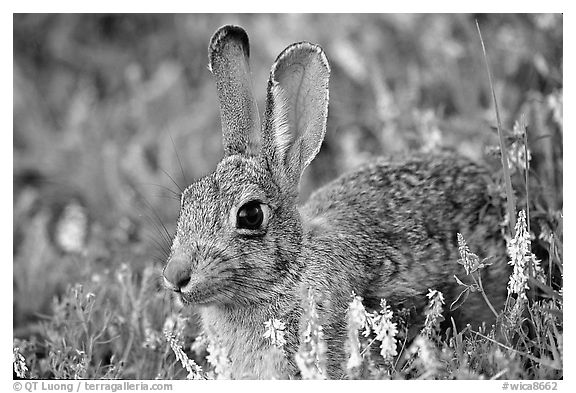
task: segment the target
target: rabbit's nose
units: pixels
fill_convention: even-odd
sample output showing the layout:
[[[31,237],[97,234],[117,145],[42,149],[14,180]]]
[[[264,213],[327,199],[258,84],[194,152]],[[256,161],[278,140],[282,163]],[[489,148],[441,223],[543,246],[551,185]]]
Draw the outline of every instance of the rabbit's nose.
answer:
[[[179,257],[172,257],[165,268],[163,273],[165,281],[168,287],[174,291],[178,291],[189,283],[191,279],[191,270],[189,261],[185,258]]]

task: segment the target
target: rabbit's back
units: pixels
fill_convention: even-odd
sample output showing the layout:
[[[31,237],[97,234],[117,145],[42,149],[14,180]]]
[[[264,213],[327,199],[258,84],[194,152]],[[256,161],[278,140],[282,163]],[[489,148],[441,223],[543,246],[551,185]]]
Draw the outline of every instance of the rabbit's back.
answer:
[[[403,161],[379,160],[342,176],[315,192],[302,209],[312,250],[309,259],[320,261],[312,257],[332,248],[333,254],[318,267],[312,266],[308,275],[311,285],[321,285],[318,281],[324,280],[340,286],[343,291],[353,290],[364,298],[367,305],[377,307],[380,298],[384,298],[395,306],[412,308],[418,318],[427,300],[425,296],[429,288],[442,291],[450,303],[460,290],[456,285],[454,274],[466,281],[463,267],[457,263],[459,257],[456,233],[462,233],[472,250],[484,257],[493,256],[497,258],[486,274],[486,293],[497,303],[502,302],[506,290],[505,279],[506,262],[502,257],[505,248],[500,236],[498,207],[493,205],[487,193],[488,172],[484,168],[456,155],[444,155],[412,157]],[[464,311],[463,323],[481,322],[483,317],[490,318],[489,310],[483,302],[470,299],[459,312]],[[322,268],[332,277],[321,275]],[[336,284],[336,279],[347,284]]]

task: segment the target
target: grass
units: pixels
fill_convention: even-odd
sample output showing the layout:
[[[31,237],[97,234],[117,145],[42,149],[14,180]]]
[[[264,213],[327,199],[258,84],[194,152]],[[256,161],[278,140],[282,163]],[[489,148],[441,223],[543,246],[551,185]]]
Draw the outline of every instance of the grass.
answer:
[[[561,379],[563,372],[562,54],[562,15],[401,15],[203,15],[160,16],[82,15],[14,15],[14,376],[29,378],[79,378],[172,379],[225,377],[228,370],[222,349],[204,339],[194,315],[180,314],[165,291],[160,291],[159,278],[178,211],[179,188],[211,171],[222,154],[215,89],[206,68],[206,46],[212,32],[225,22],[243,25],[250,33],[252,70],[261,109],[268,69],[278,52],[289,43],[305,39],[322,44],[332,64],[330,115],[326,143],[303,179],[303,198],[321,184],[375,156],[410,151],[455,150],[492,168],[491,194],[516,201],[501,224],[522,291],[511,293],[494,326],[439,329],[444,310],[465,306],[466,297],[482,295],[480,281],[466,288],[456,304],[443,304],[439,293],[430,292],[426,326],[415,340],[408,342],[401,309],[364,314],[359,299],[348,317],[349,378],[438,379]],[[310,328],[299,363],[309,378],[323,378],[322,336],[310,300]],[[468,250],[461,255],[462,275],[491,267],[475,255],[483,250]],[[270,325],[270,337],[281,337],[282,320]],[[484,52],[490,54],[491,83],[487,84]],[[474,19],[479,19],[486,48],[479,43]],[[489,97],[498,97],[497,124]]]

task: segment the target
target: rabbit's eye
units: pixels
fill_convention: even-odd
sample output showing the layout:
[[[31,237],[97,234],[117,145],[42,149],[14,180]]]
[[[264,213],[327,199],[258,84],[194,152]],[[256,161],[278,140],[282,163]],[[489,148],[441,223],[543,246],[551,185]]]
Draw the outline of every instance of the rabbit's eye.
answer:
[[[266,206],[257,201],[250,201],[242,206],[237,213],[236,226],[240,229],[244,229],[253,230],[260,229],[266,218]]]

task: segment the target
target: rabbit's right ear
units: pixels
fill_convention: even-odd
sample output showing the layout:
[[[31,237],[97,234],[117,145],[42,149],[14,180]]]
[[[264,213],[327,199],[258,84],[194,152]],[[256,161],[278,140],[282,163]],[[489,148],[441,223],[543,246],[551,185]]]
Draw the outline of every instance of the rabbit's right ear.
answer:
[[[263,156],[273,174],[282,184],[286,191],[297,192],[298,185],[302,172],[319,151],[325,133],[328,108],[328,90],[330,67],[321,47],[305,42],[294,44],[285,49],[278,57],[272,68],[268,85],[267,101],[263,134]]]
[[[224,150],[226,156],[235,154],[250,155],[258,154],[259,148],[260,129],[261,125],[256,101],[254,97],[249,66],[249,43],[247,34],[240,26],[225,25],[214,33],[209,46],[209,68],[215,77],[221,112]]]

